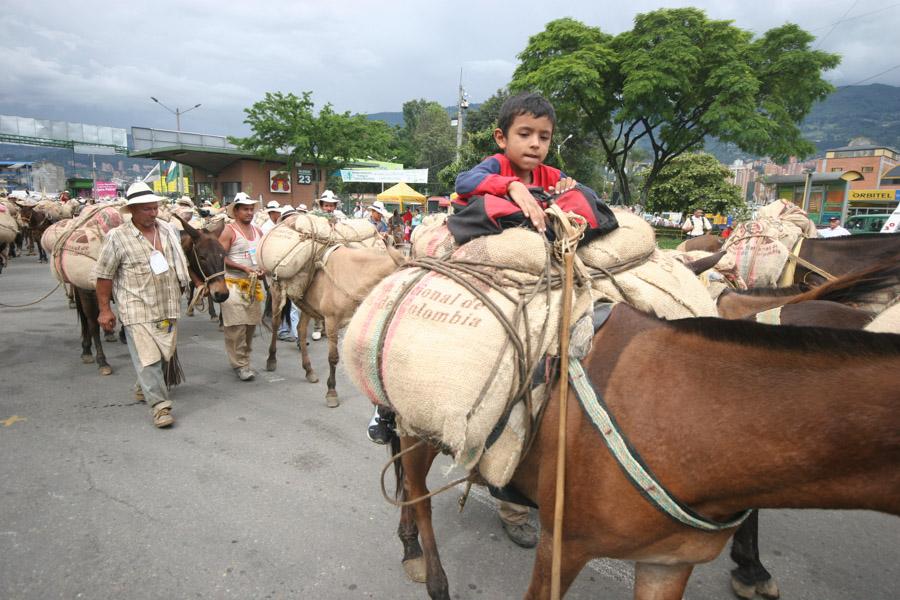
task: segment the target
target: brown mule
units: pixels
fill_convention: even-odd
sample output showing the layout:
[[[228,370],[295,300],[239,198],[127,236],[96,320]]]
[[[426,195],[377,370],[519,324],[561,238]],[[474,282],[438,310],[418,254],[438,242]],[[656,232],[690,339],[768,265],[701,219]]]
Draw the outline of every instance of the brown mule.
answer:
[[[317,268],[308,286],[301,296],[290,298],[302,312],[298,326],[298,343],[301,353],[301,365],[305,371],[307,382],[318,383],[318,378],[311,364],[306,343],[309,320],[313,318],[324,320],[329,349],[329,376],[327,382],[326,405],[333,408],[339,406],[339,399],[336,389],[336,367],[339,361],[338,346],[338,332],[346,326],[363,299],[378,283],[407,261],[394,246],[386,244],[386,250],[374,248],[353,248],[341,247],[333,251],[324,267]],[[276,349],[278,325],[281,321],[281,296],[287,283],[280,282],[271,286],[273,314],[272,321],[273,325],[266,370],[275,371],[277,364]]]
[[[900,357],[900,336],[828,329],[769,327],[752,323],[703,318],[663,322],[620,303],[594,338],[593,349],[583,362],[589,378],[621,430],[663,486],[698,514],[721,522],[748,508],[857,508],[900,514],[900,415],[900,379],[895,368]],[[605,446],[597,430],[574,396],[569,398],[567,416],[567,465],[561,587],[564,593],[589,559],[602,556],[636,561],[634,596],[637,600],[680,600],[694,565],[712,560],[718,555],[735,529],[712,533],[689,528],[664,515],[637,490]],[[559,400],[553,394],[533,445],[517,470],[512,483],[540,506],[542,530],[527,598],[549,598]],[[430,502],[426,500],[412,506],[427,571],[427,591],[432,598],[450,598],[430,519]],[[718,372],[753,372],[781,385],[735,387],[727,380],[710,380],[699,395],[689,383],[697,355],[706,357],[705,366]],[[423,446],[402,457],[404,496],[417,499],[427,492],[425,478],[435,451]],[[854,380],[839,398],[832,391],[833,380]],[[667,373],[666,392],[661,395],[657,373]],[[753,446],[741,443],[749,434],[758,441]],[[400,445],[407,448],[415,441],[404,437]]]

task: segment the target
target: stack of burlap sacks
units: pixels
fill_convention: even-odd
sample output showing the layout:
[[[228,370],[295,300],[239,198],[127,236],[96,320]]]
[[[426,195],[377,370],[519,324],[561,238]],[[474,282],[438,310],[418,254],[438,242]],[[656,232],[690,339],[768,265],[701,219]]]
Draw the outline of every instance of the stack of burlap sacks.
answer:
[[[0,244],[5,243],[13,243],[19,231],[19,225],[16,218],[18,212],[18,208],[13,202],[9,201],[4,198],[0,202]]]
[[[376,247],[380,243],[374,226],[366,219],[352,219],[334,222],[324,217],[301,212],[283,220],[263,237],[257,251],[260,263],[268,275],[282,286],[291,298],[302,298],[315,271],[316,263],[327,248],[337,245],[352,247]]]
[[[94,268],[99,257],[105,236],[112,229],[122,224],[124,219],[120,209],[121,203],[88,205],[76,219],[65,219],[50,226],[44,233],[41,239],[41,245],[51,256],[50,265],[51,271],[58,281],[70,284],[82,289],[96,289],[96,281]]]
[[[741,281],[747,288],[760,287],[776,287],[787,263],[789,255],[799,241],[804,238],[814,238],[818,235],[815,225],[808,217],[804,211],[787,200],[779,199],[760,209],[756,220],[738,224],[723,245],[727,259],[720,269],[728,268],[731,262]]]
[[[504,486],[512,476],[524,450],[527,417],[523,403],[516,404],[499,435],[492,434],[515,387],[520,385],[522,374],[516,370],[517,358],[505,328],[483,300],[456,281],[423,267],[402,269],[381,282],[365,299],[347,328],[343,348],[344,364],[352,380],[373,402],[393,407],[400,417],[400,429],[437,441],[452,453],[457,464],[468,471],[474,468],[492,485]],[[502,291],[467,277],[514,326],[520,340],[530,339],[526,361],[529,370],[547,354],[557,354],[562,291],[558,286],[550,293],[527,294],[538,289],[549,258],[545,237],[521,227],[476,239],[458,248],[441,217],[427,218],[413,233],[411,241],[413,258],[434,257],[450,262],[504,266],[483,268]],[[656,251],[654,231],[643,219],[626,211],[615,211],[621,227],[578,249],[576,262],[582,276],[593,275],[584,285],[574,288],[572,322],[587,325],[589,338],[592,301],[625,302],[665,318],[715,315],[715,305],[691,271],[678,262]],[[524,293],[527,320],[514,318]],[[546,390],[535,389],[535,412],[546,397]]]

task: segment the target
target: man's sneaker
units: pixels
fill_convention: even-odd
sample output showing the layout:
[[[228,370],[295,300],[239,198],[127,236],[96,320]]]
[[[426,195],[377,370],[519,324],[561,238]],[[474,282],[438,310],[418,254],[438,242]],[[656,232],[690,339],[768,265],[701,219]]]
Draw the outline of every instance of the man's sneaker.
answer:
[[[233,369],[238,378],[242,381],[249,381],[254,380],[255,374],[251,368],[247,367],[241,367]]]
[[[536,528],[527,522],[520,524],[510,524],[501,520],[503,528],[507,534],[510,540],[519,546],[525,548],[532,548],[537,545],[538,537]]]
[[[376,444],[385,445],[389,443],[393,434],[393,419],[385,419],[380,416],[376,408],[376,411],[369,423],[367,430],[367,437]]]
[[[315,340],[320,340],[322,336],[321,332],[319,331],[313,331],[311,335],[312,339]]]

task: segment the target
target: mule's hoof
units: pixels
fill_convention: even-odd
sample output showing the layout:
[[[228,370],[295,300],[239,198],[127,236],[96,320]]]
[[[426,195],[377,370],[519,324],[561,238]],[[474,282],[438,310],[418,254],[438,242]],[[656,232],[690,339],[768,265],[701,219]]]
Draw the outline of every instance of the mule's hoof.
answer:
[[[423,556],[416,558],[407,560],[402,563],[405,573],[410,580],[417,583],[425,583],[427,579],[426,563]]]
[[[326,394],[326,406],[330,408],[338,407],[340,403],[338,395],[336,391],[330,390]]]
[[[777,600],[780,596],[780,591],[777,584],[773,578],[770,578],[763,582],[758,582],[756,585],[756,592],[764,598],[768,600]]]
[[[94,357],[91,355],[82,355],[81,358],[83,364],[90,364],[94,363]]]
[[[215,315],[211,315],[210,317],[210,321],[218,321],[219,319],[219,317]]]
[[[308,372],[306,375],[306,380],[311,383],[317,383],[319,382],[319,378],[317,376],[314,372]]]
[[[117,333],[113,332],[112,332],[105,334],[104,339],[105,342],[114,342],[118,341],[119,337]]]
[[[191,317],[193,317],[195,313],[194,312],[193,310],[190,310],[186,312],[186,316]]]
[[[265,371],[275,371],[276,369],[277,364],[277,360],[275,359],[268,359],[266,363]]]
[[[736,596],[745,600],[752,600],[756,593],[756,585],[748,585],[741,582],[734,577],[731,577],[731,587]]]
[[[99,368],[99,374],[102,376],[107,376],[112,374],[113,372],[112,368],[108,365],[104,365]]]

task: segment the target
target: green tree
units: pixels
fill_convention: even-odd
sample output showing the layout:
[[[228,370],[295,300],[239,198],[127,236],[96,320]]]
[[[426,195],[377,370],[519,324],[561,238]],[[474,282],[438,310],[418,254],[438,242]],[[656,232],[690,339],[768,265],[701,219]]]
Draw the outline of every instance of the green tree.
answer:
[[[639,195],[643,203],[661,171],[679,155],[702,148],[706,137],[733,143],[745,151],[781,158],[791,155],[805,156],[815,149],[801,136],[798,124],[816,101],[825,98],[833,89],[820,75],[840,63],[838,56],[809,48],[814,37],[791,23],[768,31],[758,38],[726,21],[711,20],[697,8],[659,10],[636,16],[633,29],[614,37],[569,17],[550,22],[543,32],[531,37],[510,84],[512,90],[535,89],[551,99],[561,122],[569,129],[593,133],[603,150],[607,164],[626,203],[633,201],[626,165],[638,142],[648,147],[652,159]]]
[[[331,103],[326,103],[315,115],[311,92],[307,91],[300,98],[292,93],[267,92],[264,98],[245,110],[246,117],[244,123],[250,126],[252,134],[245,138],[230,138],[239,148],[269,160],[286,161],[289,169],[305,161],[312,163],[318,172],[330,175],[352,161],[366,156],[383,157],[390,149],[394,135],[389,125],[380,121],[371,121],[363,115],[335,112]],[[317,177],[315,184],[315,194],[320,195],[320,183]]]
[[[745,206],[738,187],[725,180],[731,177],[731,171],[710,154],[702,152],[681,155],[670,161],[656,178],[650,190],[646,207],[651,212],[669,211],[686,212],[698,208],[711,213],[734,214],[743,210]]]

